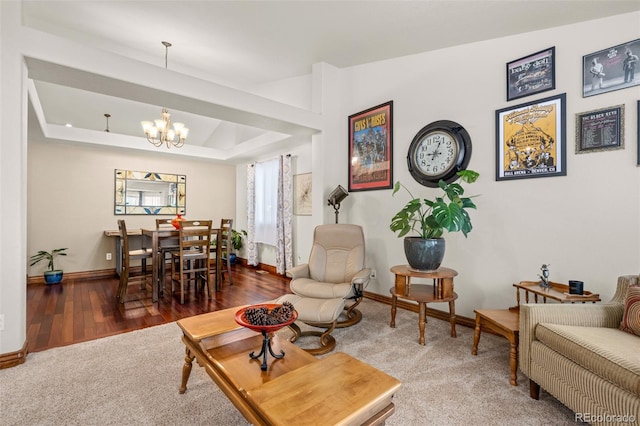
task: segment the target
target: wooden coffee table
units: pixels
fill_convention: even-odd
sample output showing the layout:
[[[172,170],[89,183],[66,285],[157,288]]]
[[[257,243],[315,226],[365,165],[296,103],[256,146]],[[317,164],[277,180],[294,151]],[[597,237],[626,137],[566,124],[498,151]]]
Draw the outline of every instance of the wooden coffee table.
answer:
[[[261,371],[261,360],[250,358],[249,353],[260,351],[263,339],[262,335],[238,325],[233,318],[239,307],[182,319],[177,322],[183,332],[182,340],[186,348],[180,393],[185,391],[195,358],[222,391],[250,423],[257,425],[366,424],[382,424],[395,410],[392,399],[402,382],[344,353],[335,353],[320,360],[276,334],[272,339],[272,346],[275,353],[286,352],[282,359],[269,358],[267,371]]]

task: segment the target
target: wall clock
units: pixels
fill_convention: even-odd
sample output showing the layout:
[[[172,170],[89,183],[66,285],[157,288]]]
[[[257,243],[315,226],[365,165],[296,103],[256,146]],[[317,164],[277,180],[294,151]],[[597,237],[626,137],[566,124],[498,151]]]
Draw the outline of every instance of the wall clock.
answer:
[[[440,120],[427,125],[418,132],[410,144],[407,157],[408,169],[414,179],[421,184],[430,187],[438,187],[438,183],[441,179],[448,183],[452,182],[458,178],[457,172],[466,168],[470,160],[472,148],[470,136],[466,130],[458,123],[447,120]]]

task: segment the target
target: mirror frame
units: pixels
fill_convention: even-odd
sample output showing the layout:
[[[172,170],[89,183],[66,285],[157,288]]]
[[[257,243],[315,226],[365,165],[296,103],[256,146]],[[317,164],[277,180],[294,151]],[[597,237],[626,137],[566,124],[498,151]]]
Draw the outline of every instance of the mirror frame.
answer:
[[[169,215],[186,214],[186,175],[169,174],[163,173],[135,171],[119,169],[115,169],[115,176],[114,215]],[[176,185],[176,205],[162,206],[134,206],[126,204],[126,193],[129,180],[130,181],[162,182],[173,183]]]

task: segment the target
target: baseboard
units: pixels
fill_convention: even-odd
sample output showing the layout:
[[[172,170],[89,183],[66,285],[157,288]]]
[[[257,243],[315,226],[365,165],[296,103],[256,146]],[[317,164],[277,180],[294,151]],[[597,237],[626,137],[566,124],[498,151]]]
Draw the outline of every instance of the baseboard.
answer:
[[[65,272],[63,276],[62,285],[66,279],[70,280],[77,279],[99,279],[112,278],[117,276],[115,267],[111,269],[89,271],[73,272],[69,273]],[[27,276],[27,285],[45,285],[43,274],[38,276]],[[136,270],[135,266],[132,271]],[[139,266],[137,270],[140,270]]]
[[[364,298],[370,299],[391,306],[392,301],[390,297],[364,291]],[[437,310],[427,307],[426,311],[426,315],[440,320],[449,321],[449,313],[444,311]],[[398,298],[397,305],[398,308],[418,313],[419,311],[419,307],[417,303],[413,303],[399,299]],[[456,324],[471,328],[475,328],[475,320],[467,317],[456,315]]]
[[[270,274],[275,275],[282,277],[285,274],[278,274],[275,266],[262,263],[257,263],[259,264],[255,266],[251,265],[248,265],[247,260],[238,257],[236,261],[237,262],[247,268],[256,270],[257,271],[264,271]]]
[[[26,340],[23,346],[19,351],[17,351],[5,354],[0,354],[0,369],[10,368],[24,363],[28,352],[28,343]]]

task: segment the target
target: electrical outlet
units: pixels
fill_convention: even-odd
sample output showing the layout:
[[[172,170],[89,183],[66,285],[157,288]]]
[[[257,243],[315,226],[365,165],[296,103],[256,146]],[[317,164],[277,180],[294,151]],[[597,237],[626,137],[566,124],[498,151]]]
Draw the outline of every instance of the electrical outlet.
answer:
[[[372,268],[370,276],[372,278],[376,278],[377,276],[377,272],[374,268],[373,270]]]
[[[4,314],[0,314],[0,331],[4,331],[5,325],[5,323]]]
[[[106,260],[108,261],[112,260],[112,253],[106,253]]]

